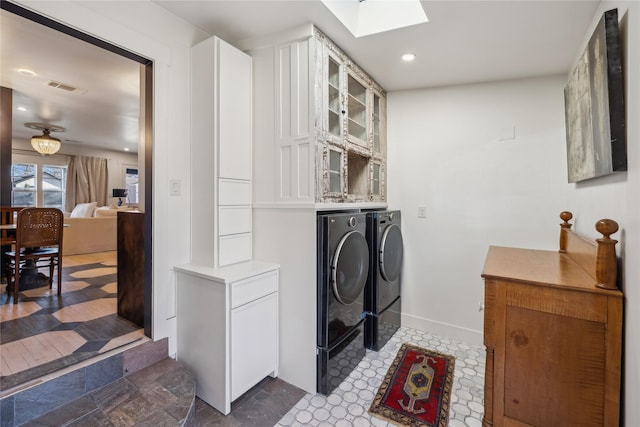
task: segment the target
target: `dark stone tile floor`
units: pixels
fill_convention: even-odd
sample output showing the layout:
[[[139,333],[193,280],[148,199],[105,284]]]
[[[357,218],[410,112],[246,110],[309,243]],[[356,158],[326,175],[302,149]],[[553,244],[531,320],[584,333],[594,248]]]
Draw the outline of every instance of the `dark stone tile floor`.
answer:
[[[231,404],[231,413],[225,416],[202,400],[196,397],[195,410],[195,426],[200,427],[218,426],[223,427],[270,427],[276,425],[281,418],[301,399],[306,395],[304,391],[278,378],[267,377]]]
[[[95,391],[23,424],[17,422],[23,427],[35,427],[54,426],[77,427],[150,426],[158,427],[171,426],[267,427],[274,426],[306,393],[302,390],[279,379],[267,377],[233,403],[231,413],[225,416],[202,400],[196,397],[194,403],[195,387],[193,376],[174,360],[168,358],[128,376],[118,379]]]
[[[225,416],[202,400],[195,396],[195,377],[180,363],[167,357],[167,339],[155,342],[149,341],[78,370],[0,400],[0,422],[2,426],[22,426],[31,427],[54,426],[93,427],[106,426],[151,426],[155,427],[176,426],[266,427],[273,426],[306,395],[304,391],[280,379],[267,377],[231,404],[231,413]]]
[[[15,420],[15,424],[25,427],[59,426],[72,427],[117,426],[193,426],[195,406],[195,380],[192,374],[184,368],[182,364],[170,358],[166,358],[154,364],[130,375],[118,379],[94,391],[42,415],[23,424],[19,420]],[[58,393],[66,387],[58,387]]]

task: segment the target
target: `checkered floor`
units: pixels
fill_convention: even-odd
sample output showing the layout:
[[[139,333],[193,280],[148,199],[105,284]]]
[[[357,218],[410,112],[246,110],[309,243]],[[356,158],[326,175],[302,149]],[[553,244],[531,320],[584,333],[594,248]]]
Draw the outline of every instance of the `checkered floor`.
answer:
[[[320,427],[371,426],[383,427],[392,425],[368,413],[369,407],[387,371],[402,343],[411,343],[418,346],[455,356],[455,369],[449,421],[449,427],[478,427],[482,425],[485,352],[483,347],[464,343],[437,336],[411,328],[401,327],[379,352],[367,351],[367,355],[333,393],[327,396],[307,394],[280,420],[277,426],[316,426]]]
[[[58,298],[56,285],[51,289],[47,286],[21,291],[18,304],[8,300],[5,290],[6,285],[0,285],[0,390],[7,390],[128,343],[142,339],[145,335],[140,327],[117,315],[117,271],[116,251],[64,257],[62,296]]]

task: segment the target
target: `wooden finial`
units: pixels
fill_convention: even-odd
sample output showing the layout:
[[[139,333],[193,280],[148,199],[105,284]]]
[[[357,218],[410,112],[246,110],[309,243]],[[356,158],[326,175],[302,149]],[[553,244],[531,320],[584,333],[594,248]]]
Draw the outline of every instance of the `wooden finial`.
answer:
[[[572,219],[573,216],[571,212],[567,211],[560,212],[560,217],[564,222],[560,224],[561,228],[559,247],[559,253],[566,253],[567,240],[566,233],[573,225],[567,222]]]
[[[571,227],[571,224],[568,224],[568,221],[572,219],[573,217],[572,213],[568,211],[564,211],[560,213],[560,217],[564,222],[565,223],[561,224],[566,226]]]
[[[604,236],[595,240],[598,244],[596,262],[596,274],[597,286],[604,289],[617,290],[616,282],[617,278],[617,261],[615,247],[618,241],[610,238],[610,235],[618,231],[619,227],[615,221],[608,219],[601,219],[595,225],[596,230]]]
[[[609,219],[602,219],[597,222],[595,226],[597,231],[603,235],[604,239],[609,239],[610,235],[618,231],[619,227],[616,221]]]

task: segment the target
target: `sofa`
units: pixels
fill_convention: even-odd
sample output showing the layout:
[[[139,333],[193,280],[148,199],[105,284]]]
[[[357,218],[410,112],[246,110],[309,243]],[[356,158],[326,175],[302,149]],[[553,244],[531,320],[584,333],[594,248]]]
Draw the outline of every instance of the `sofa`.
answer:
[[[63,238],[62,251],[63,255],[73,255],[98,252],[113,251],[117,250],[117,216],[92,217],[68,217],[64,219],[65,227],[63,231]]]
[[[128,207],[107,206],[97,207],[95,202],[89,203],[78,204],[71,213],[65,215],[64,223],[62,251],[63,255],[73,255],[117,250],[117,212],[125,210],[131,210],[136,208]]]

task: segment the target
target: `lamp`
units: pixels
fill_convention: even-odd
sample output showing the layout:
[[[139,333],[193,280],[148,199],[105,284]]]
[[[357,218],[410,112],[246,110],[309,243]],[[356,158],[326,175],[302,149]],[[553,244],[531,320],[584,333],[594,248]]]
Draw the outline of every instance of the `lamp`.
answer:
[[[120,206],[124,203],[123,202],[122,198],[127,196],[127,190],[125,189],[112,189],[112,197],[117,197],[119,198],[118,202],[118,206]]]
[[[31,145],[37,152],[43,155],[50,155],[55,153],[60,150],[61,144],[60,139],[50,136],[50,132],[60,132],[65,131],[65,128],[58,126],[41,123],[25,123],[25,126],[34,129],[43,131],[43,135],[36,135],[31,138]]]

